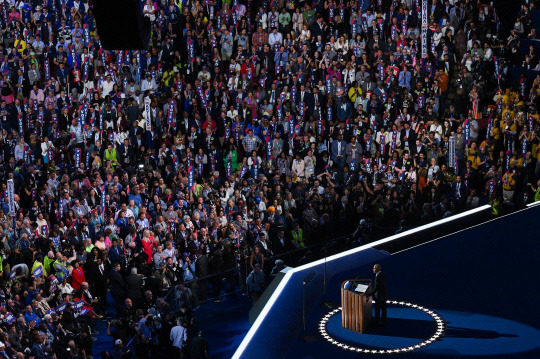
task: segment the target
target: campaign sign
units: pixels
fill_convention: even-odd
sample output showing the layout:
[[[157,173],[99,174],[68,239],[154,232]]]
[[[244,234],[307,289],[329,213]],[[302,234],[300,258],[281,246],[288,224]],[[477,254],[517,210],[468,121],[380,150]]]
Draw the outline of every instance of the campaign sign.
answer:
[[[74,305],[74,309],[75,311],[79,311],[83,308],[84,302],[84,300],[81,300],[76,302],[72,305]]]
[[[39,266],[33,270],[33,274],[36,278],[42,276],[44,272],[43,273],[43,268],[41,265]]]

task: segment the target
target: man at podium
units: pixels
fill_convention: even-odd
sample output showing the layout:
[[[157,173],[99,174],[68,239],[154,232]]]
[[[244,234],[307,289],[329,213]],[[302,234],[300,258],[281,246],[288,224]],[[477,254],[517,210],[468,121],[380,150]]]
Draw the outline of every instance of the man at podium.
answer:
[[[370,291],[365,294],[368,296],[373,296],[375,303],[374,309],[375,311],[375,316],[374,321],[376,326],[380,325],[379,324],[379,318],[381,318],[381,311],[382,313],[382,319],[381,324],[383,328],[386,327],[387,316],[387,312],[386,303],[388,295],[387,296],[386,276],[382,273],[382,269],[380,264],[375,264],[373,268],[373,272],[375,275],[374,286]]]

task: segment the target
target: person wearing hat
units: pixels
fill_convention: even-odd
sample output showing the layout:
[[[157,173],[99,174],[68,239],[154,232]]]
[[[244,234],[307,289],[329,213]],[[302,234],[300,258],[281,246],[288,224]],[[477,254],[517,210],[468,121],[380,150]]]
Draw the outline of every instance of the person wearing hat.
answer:
[[[124,346],[123,342],[121,339],[117,339],[114,343],[114,356],[117,358],[125,358],[129,356],[131,351],[131,350]]]

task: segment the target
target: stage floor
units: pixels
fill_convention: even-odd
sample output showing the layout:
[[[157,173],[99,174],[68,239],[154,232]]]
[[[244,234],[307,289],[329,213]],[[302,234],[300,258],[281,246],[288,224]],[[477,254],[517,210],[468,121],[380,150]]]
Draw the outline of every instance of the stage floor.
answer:
[[[540,358],[540,285],[540,239],[528,216],[508,216],[496,221],[485,224],[391,256],[381,262],[388,281],[389,299],[414,303],[432,310],[440,315],[446,323],[446,331],[443,337],[429,345],[411,352],[398,354],[407,357],[473,357]],[[399,306],[389,306],[387,328],[374,330],[366,334],[359,334],[342,329],[340,313],[329,319],[327,327],[328,333],[336,340],[345,344],[374,349],[389,349],[412,345],[427,339],[436,328],[434,321],[423,312]],[[300,334],[288,351],[287,358],[358,358],[361,354],[344,349],[323,339],[310,343],[304,342]],[[367,265],[333,277],[328,284],[329,298],[335,302],[339,302],[340,285],[344,280],[357,277],[372,278],[371,265]],[[307,329],[308,334],[317,333],[320,319],[330,311],[322,306],[317,306],[308,316]],[[387,357],[388,354],[372,356]]]

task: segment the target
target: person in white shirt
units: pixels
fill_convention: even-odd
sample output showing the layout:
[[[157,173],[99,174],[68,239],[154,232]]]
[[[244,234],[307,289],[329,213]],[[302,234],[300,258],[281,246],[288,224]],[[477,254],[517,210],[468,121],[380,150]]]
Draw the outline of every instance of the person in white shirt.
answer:
[[[171,258],[173,261],[173,263],[177,263],[176,249],[173,246],[172,242],[168,241],[166,244],[166,249],[162,251],[165,256],[165,258],[171,257]]]
[[[277,28],[273,27],[272,32],[269,36],[269,40],[268,41],[270,46],[273,48],[274,44],[277,43],[280,45],[282,44],[283,39],[282,34],[277,31]]]
[[[111,80],[111,76],[107,74],[106,79],[106,80],[101,83],[101,89],[100,87],[101,93],[101,97],[104,98],[108,95],[110,94],[110,93],[113,89],[115,83]]]
[[[47,164],[53,160],[52,158],[49,158],[49,149],[54,149],[54,145],[53,145],[52,141],[49,140],[47,136],[45,136],[41,144],[42,155],[45,163]]]
[[[70,133],[72,137],[76,144],[82,144],[84,140],[82,126],[78,123],[77,119],[73,119],[70,128]]]
[[[155,92],[155,91],[157,87],[156,83],[152,78],[150,74],[148,74],[145,80],[144,79],[141,86],[141,90],[143,93],[147,90],[151,91],[149,92],[151,93]]]
[[[173,347],[177,348],[179,352],[182,351],[186,344],[187,336],[187,330],[183,322],[182,323],[182,319],[178,318],[177,321],[177,325],[171,329],[170,335],[170,339],[172,342]]]

